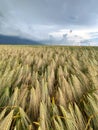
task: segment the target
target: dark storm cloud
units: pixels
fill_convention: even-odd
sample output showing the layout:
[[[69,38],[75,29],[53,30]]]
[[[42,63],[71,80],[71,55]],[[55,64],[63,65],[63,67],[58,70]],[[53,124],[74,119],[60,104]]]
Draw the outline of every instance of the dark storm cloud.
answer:
[[[8,0],[3,0],[3,2],[0,0],[0,5],[1,11],[4,10],[4,11],[2,12],[6,14],[7,12],[11,13],[12,17],[14,14],[14,18],[16,15],[17,19],[19,19],[24,20],[29,23],[44,24],[64,24],[71,25],[69,24],[77,25],[75,24],[82,25],[86,25],[95,23],[98,16],[97,17],[98,10],[97,6],[98,4],[98,0]]]
[[[19,1],[21,0],[17,0],[15,4],[16,5],[16,9],[20,10],[19,11],[18,13],[22,12],[20,16],[27,21],[29,22],[33,21],[32,22],[40,24],[63,24],[68,25],[72,24],[74,25],[78,24],[79,25],[83,25],[94,24],[96,22],[98,10],[97,5],[98,4],[97,0],[34,0],[28,0],[30,1],[24,0]],[[13,3],[14,5],[14,2]]]
[[[98,4],[98,0],[0,0],[0,33],[10,35],[17,35],[30,38],[47,38],[51,32],[55,32],[60,30],[61,29],[68,29],[75,28],[73,29],[84,27],[89,28],[98,25],[98,10],[97,6]]]

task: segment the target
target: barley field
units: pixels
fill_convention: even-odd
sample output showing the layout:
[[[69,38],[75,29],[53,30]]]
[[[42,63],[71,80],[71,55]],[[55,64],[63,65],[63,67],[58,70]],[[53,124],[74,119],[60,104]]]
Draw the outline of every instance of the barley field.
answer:
[[[98,130],[98,48],[90,47],[59,47],[55,46],[51,47],[43,46],[0,46],[0,130]]]

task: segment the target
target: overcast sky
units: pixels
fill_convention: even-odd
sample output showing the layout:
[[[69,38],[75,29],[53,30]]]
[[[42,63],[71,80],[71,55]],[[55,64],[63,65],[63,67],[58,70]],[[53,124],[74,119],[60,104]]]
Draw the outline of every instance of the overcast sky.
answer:
[[[98,0],[0,0],[0,34],[7,35],[18,36],[28,38],[35,40],[52,39],[57,39],[61,41],[66,44],[65,42],[69,43],[70,42],[80,42],[92,40],[95,41],[91,44],[97,44],[98,30]],[[70,29],[71,30],[73,31],[71,33]]]

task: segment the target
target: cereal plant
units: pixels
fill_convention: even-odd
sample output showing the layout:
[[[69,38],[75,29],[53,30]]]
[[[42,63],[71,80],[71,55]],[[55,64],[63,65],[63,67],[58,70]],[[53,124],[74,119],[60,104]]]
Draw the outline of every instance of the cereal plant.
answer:
[[[93,47],[74,47],[52,46],[54,47],[48,46],[0,46],[0,130],[98,130],[98,50]]]

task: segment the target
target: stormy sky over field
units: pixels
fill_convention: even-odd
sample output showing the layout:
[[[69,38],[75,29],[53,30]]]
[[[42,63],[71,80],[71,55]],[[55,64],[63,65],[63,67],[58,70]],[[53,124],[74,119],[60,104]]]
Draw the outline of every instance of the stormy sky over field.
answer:
[[[0,0],[0,34],[13,36],[17,36],[30,39],[37,40],[43,40],[47,41],[47,40],[51,41],[51,45],[52,43],[69,44],[77,44],[98,45],[98,9],[97,4],[98,6],[98,0]]]

